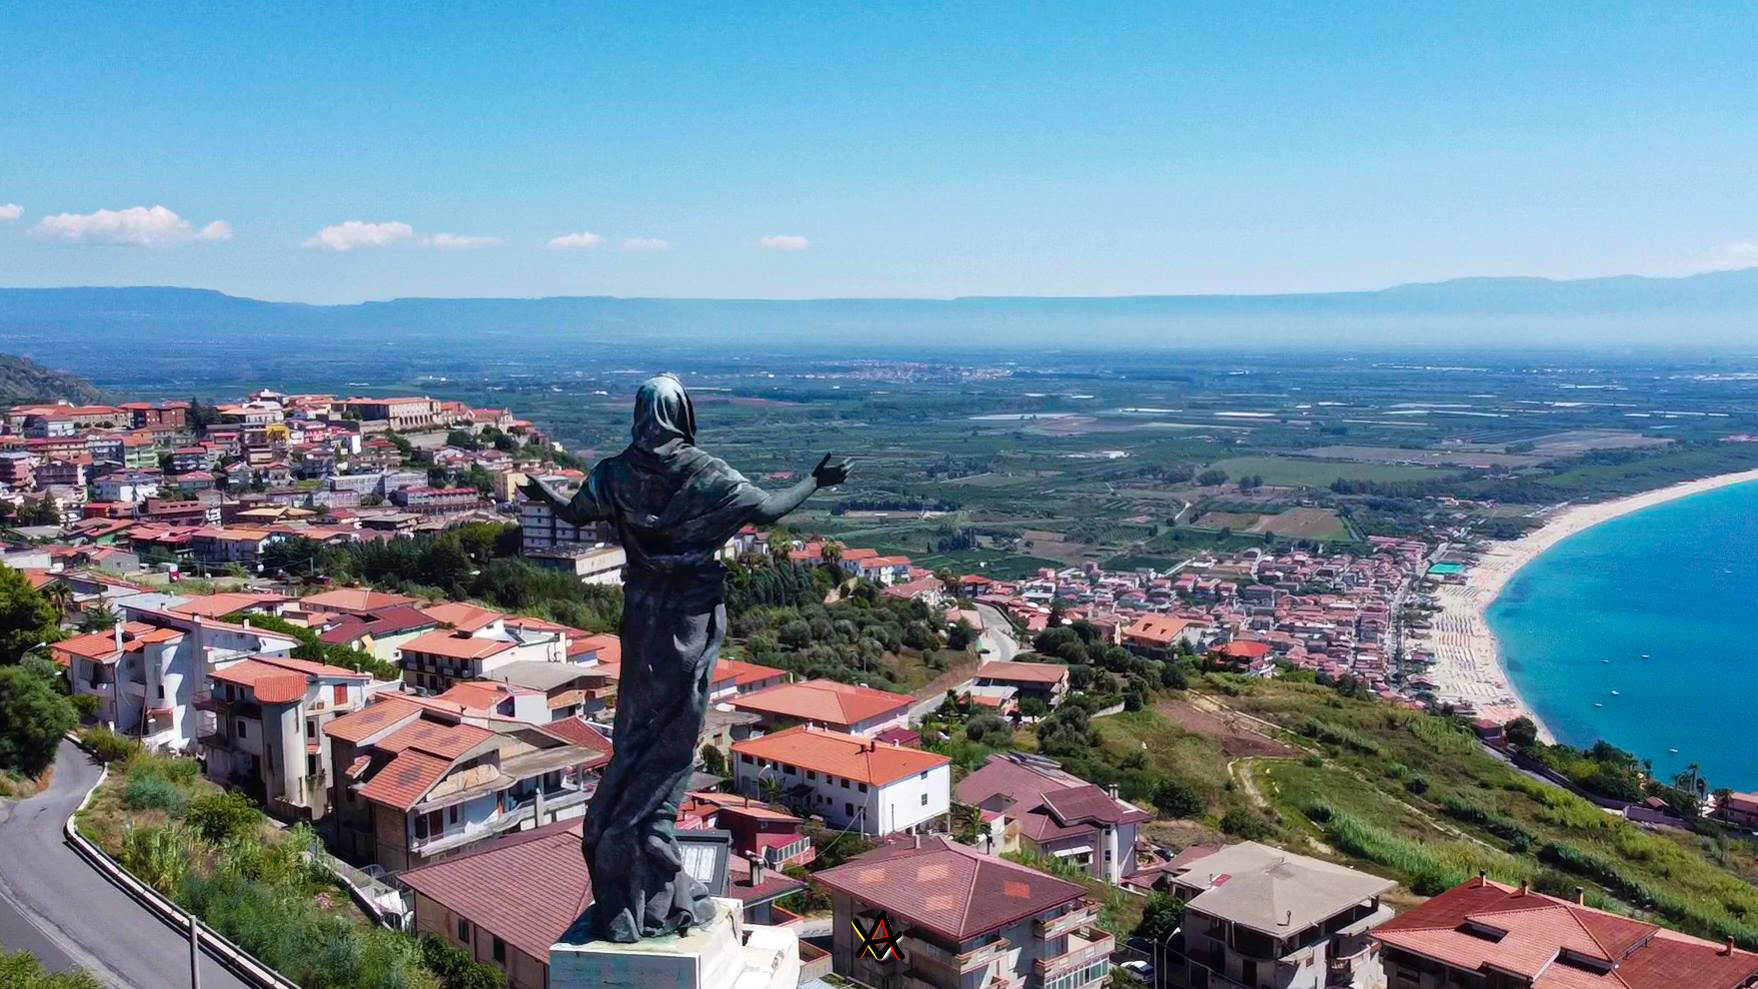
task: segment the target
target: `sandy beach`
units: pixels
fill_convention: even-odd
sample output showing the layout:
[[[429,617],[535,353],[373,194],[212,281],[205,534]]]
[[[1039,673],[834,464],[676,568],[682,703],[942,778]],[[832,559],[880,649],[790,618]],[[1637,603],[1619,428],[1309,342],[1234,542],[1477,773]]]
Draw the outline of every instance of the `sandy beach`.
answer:
[[[1437,685],[1435,695],[1438,700],[1470,703],[1482,717],[1503,721],[1524,714],[1538,723],[1541,738],[1554,740],[1543,723],[1514,690],[1500,662],[1498,644],[1485,619],[1486,611],[1517,571],[1563,539],[1611,519],[1669,501],[1731,485],[1758,480],[1758,469],[1690,481],[1606,502],[1565,506],[1554,510],[1542,527],[1517,540],[1492,542],[1461,584],[1443,584],[1436,595],[1441,610],[1435,615],[1433,629],[1412,636],[1412,645],[1433,649],[1436,660],[1428,675]]]

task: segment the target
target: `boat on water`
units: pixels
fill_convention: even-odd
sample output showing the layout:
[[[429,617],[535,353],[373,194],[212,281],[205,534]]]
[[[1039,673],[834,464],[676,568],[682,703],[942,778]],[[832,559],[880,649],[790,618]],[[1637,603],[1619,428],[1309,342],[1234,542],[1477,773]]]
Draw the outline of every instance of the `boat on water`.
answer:
[[[1669,748],[1669,754],[1675,755],[1679,753],[1679,749],[1675,748]]]
[[[1610,691],[1612,696],[1619,696],[1619,691],[1615,689]]]
[[[1603,708],[1603,703],[1597,702],[1593,705],[1597,708]]]

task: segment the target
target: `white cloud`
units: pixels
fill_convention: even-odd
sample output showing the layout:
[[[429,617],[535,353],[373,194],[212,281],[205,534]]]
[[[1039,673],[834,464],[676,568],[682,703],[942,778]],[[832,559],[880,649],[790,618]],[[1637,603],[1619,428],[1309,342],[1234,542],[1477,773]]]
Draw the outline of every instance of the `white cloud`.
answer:
[[[605,243],[605,239],[600,235],[589,232],[576,232],[555,237],[548,242],[547,247],[552,250],[582,250],[595,248]]]
[[[669,241],[657,238],[630,238],[622,241],[619,248],[623,252],[660,252],[670,250],[672,246]]]
[[[14,203],[0,204],[0,221],[15,221],[19,219],[23,212],[22,206]]]
[[[397,221],[378,223],[352,220],[326,227],[303,243],[303,247],[343,253],[358,248],[377,248],[412,239],[414,235],[413,229],[409,224]]]
[[[505,238],[493,236],[479,236],[439,233],[425,240],[424,244],[435,249],[448,250],[469,250],[503,246],[506,242]]]
[[[69,243],[118,246],[163,247],[198,241],[207,242],[229,240],[233,233],[225,221],[210,222],[199,230],[167,208],[156,205],[150,208],[137,206],[121,210],[102,209],[86,214],[63,213],[46,216],[32,228],[31,233],[41,238]]]
[[[757,241],[762,248],[770,250],[793,252],[804,251],[811,247],[808,237],[796,235],[771,235],[762,237]]]

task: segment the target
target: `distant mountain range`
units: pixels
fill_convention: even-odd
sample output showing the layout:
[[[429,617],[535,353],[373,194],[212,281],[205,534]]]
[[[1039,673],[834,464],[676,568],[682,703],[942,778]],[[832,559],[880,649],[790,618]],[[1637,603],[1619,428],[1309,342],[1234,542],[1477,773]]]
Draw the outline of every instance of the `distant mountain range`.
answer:
[[[332,336],[443,339],[463,334],[500,338],[529,336],[547,343],[652,341],[732,348],[748,344],[860,348],[1051,347],[1076,349],[1301,346],[1332,348],[1467,347],[1758,346],[1758,268],[1674,278],[1622,277],[1564,280],[1522,277],[1462,279],[1368,291],[1311,294],[768,300],[587,297],[502,298],[409,298],[341,305],[264,302],[209,290],[162,287],[0,289],[0,340],[77,333],[164,345],[227,333],[294,335],[311,342]]]

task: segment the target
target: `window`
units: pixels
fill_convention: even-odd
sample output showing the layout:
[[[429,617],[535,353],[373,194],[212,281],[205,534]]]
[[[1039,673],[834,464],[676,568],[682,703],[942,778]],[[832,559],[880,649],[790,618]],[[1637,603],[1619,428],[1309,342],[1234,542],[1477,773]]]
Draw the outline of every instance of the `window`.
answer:
[[[850,788],[850,780],[847,778],[840,778],[840,786],[845,789]]]
[[[469,921],[462,917],[457,918],[457,940],[468,946],[471,942],[471,925]]]
[[[865,793],[868,792],[868,785],[865,783],[859,783],[858,786],[859,792]]]
[[[853,803],[845,803],[845,817],[853,818],[855,813]]]
[[[806,770],[806,779],[810,781],[816,781],[817,777],[816,771],[812,770]]]
[[[242,720],[238,720],[236,724],[236,731],[237,737],[242,738],[247,737],[247,724]]]
[[[447,820],[449,824],[454,824],[458,822],[459,818],[459,805],[453,805],[447,809]]]
[[[338,684],[333,686],[333,703],[337,705],[345,705],[347,702],[347,686],[344,684]]]
[[[921,795],[921,805],[926,806],[929,800],[929,796],[926,792]]]
[[[504,964],[506,957],[506,947],[505,942],[498,936],[493,937],[492,950],[493,958],[495,962]]]
[[[746,753],[741,753],[739,757],[741,763],[744,764],[749,765],[753,764],[753,760],[752,756]]]

